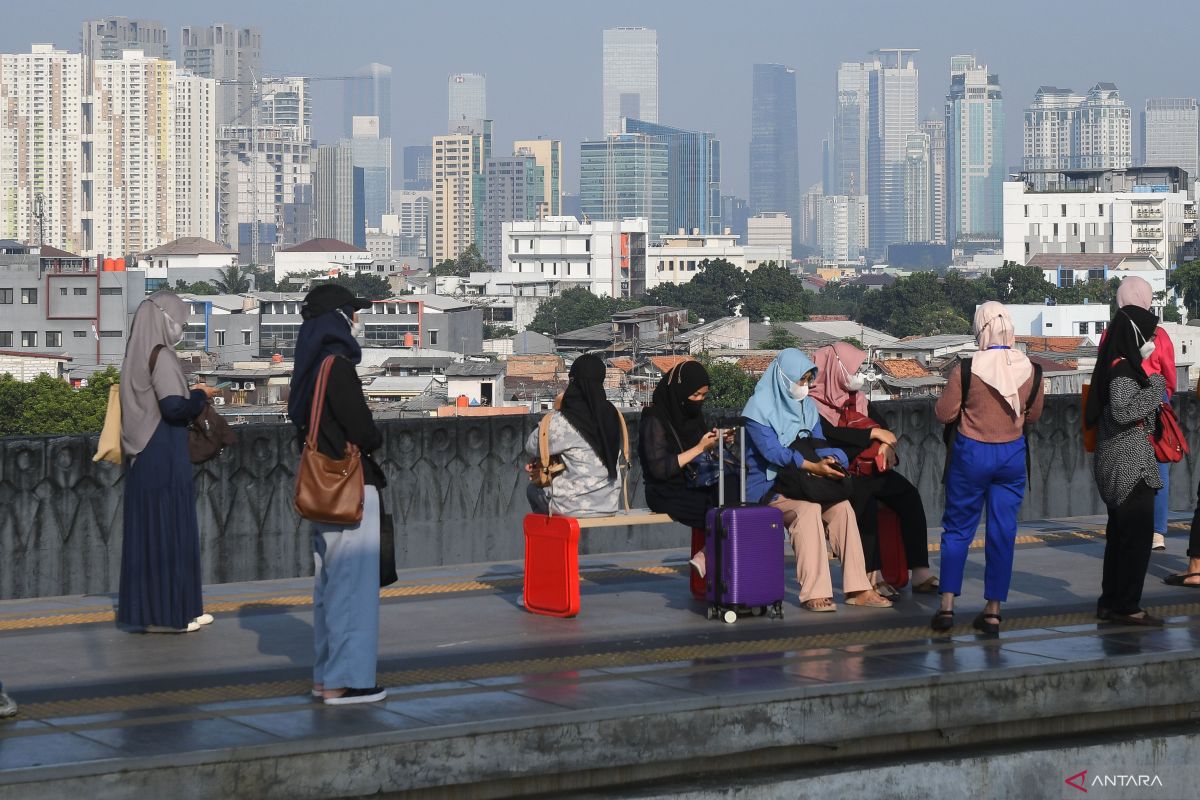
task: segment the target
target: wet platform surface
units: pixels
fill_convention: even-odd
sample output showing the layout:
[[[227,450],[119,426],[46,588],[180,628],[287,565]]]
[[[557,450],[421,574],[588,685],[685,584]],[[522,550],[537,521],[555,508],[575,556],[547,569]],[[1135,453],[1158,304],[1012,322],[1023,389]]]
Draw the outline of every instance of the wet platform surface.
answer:
[[[135,635],[116,630],[110,596],[66,597],[0,602],[0,680],[21,705],[20,716],[0,723],[0,794],[25,782],[120,770],[132,761],[190,758],[196,763],[315,747],[339,748],[383,734],[398,742],[543,725],[553,720],[614,719],[655,708],[683,709],[760,697],[801,698],[818,693],[867,691],[897,681],[988,671],[990,675],[1193,651],[1200,645],[1200,592],[1165,586],[1161,577],[1187,566],[1185,515],[1174,514],[1167,552],[1153,554],[1143,604],[1169,619],[1162,630],[1097,623],[1093,614],[1100,578],[1103,521],[1093,517],[1023,524],[1002,635],[992,638],[976,634],[968,625],[982,605],[982,541],[971,552],[955,630],[935,637],[927,627],[938,598],[904,590],[893,609],[847,607],[837,592],[837,613],[815,614],[799,608],[791,561],[784,620],[746,617],[731,625],[709,620],[688,592],[683,549],[583,558],[582,611],[576,619],[559,619],[530,615],[520,606],[521,563],[484,564],[407,571],[382,595],[379,682],[390,689],[386,703],[326,708],[309,697],[312,632],[309,579],[205,587],[206,609],[217,618],[213,625],[187,635]]]

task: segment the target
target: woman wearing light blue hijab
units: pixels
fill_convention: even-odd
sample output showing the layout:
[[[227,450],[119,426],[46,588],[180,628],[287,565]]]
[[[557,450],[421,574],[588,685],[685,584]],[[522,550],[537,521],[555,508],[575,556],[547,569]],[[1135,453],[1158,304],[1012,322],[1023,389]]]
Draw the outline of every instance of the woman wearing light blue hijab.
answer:
[[[774,481],[779,471],[792,466],[832,481],[844,478],[844,453],[834,448],[816,447],[820,461],[809,461],[790,446],[798,438],[824,439],[819,411],[807,392],[818,368],[801,350],[791,348],[781,351],[759,381],[743,413],[749,444],[747,450],[747,498],[769,503],[783,512],[797,561],[801,607],[814,612],[835,612],[830,570],[825,543],[826,536],[843,566],[843,588],[847,604],[879,608],[891,607],[891,602],[875,593],[868,579],[859,531],[851,504],[845,500],[823,507],[817,503],[785,497],[774,491]]]

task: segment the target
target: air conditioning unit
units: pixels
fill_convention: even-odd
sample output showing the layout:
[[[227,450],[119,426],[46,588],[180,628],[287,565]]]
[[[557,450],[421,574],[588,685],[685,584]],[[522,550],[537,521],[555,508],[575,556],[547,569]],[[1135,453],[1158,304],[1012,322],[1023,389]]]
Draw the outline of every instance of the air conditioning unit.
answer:
[[[221,396],[214,396],[212,399],[212,403],[216,406],[221,406],[225,404],[225,398]]]
[[[230,383],[230,388],[235,391],[239,391],[242,387],[241,382],[234,381]]]
[[[242,384],[242,388],[247,391],[253,391],[255,388],[255,384],[252,382],[245,382]]]

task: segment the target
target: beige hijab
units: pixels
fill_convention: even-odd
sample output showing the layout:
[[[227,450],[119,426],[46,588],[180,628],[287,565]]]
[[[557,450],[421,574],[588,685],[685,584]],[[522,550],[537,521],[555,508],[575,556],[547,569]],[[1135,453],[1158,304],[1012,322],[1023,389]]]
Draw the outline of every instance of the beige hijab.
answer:
[[[175,294],[166,290],[153,293],[139,305],[134,317],[121,370],[120,386],[122,451],[126,458],[140,454],[145,448],[162,418],[158,403],[160,399],[172,396],[188,397],[189,393],[185,376],[173,349],[182,338],[188,314],[187,305]],[[165,345],[157,358],[153,376],[150,371],[150,357],[156,345]]]
[[[1008,403],[1014,416],[1020,416],[1022,412],[1020,388],[1033,372],[1032,364],[1025,354],[1013,348],[1015,343],[1015,328],[1007,309],[999,302],[989,301],[984,303],[977,309],[974,320],[974,327],[979,350],[972,358],[971,374],[996,390]]]

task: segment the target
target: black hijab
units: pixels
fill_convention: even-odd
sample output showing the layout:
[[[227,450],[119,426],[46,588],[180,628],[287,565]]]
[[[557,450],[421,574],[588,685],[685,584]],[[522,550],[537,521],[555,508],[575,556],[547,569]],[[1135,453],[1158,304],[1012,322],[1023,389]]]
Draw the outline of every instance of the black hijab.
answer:
[[[621,431],[616,417],[619,413],[613,404],[607,400],[604,389],[606,370],[603,360],[594,355],[583,355],[574,360],[569,373],[569,382],[561,400],[560,411],[588,443],[607,468],[610,480],[616,480],[618,458],[621,447]]]
[[[302,433],[307,428],[316,381],[321,364],[328,355],[344,356],[354,364],[360,363],[362,353],[360,344],[351,332],[349,319],[369,301],[359,300],[341,286],[331,285],[309,293],[301,310],[304,321],[298,334],[295,347],[293,373],[289,389],[288,416]]]
[[[653,392],[651,406],[648,410],[657,415],[661,421],[670,426],[678,437],[681,451],[694,447],[708,430],[702,412],[702,403],[690,401],[689,397],[702,388],[710,385],[710,377],[703,365],[698,361],[690,360],[681,362],[664,374]]]
[[[1111,381],[1117,374],[1130,376],[1143,387],[1149,385],[1149,379],[1142,366],[1141,345],[1147,341],[1154,341],[1158,322],[1157,317],[1150,311],[1134,305],[1128,305],[1119,309],[1109,324],[1103,341],[1100,346],[1091,380],[1085,417],[1088,426],[1097,425],[1105,406],[1110,402],[1109,387]]]

